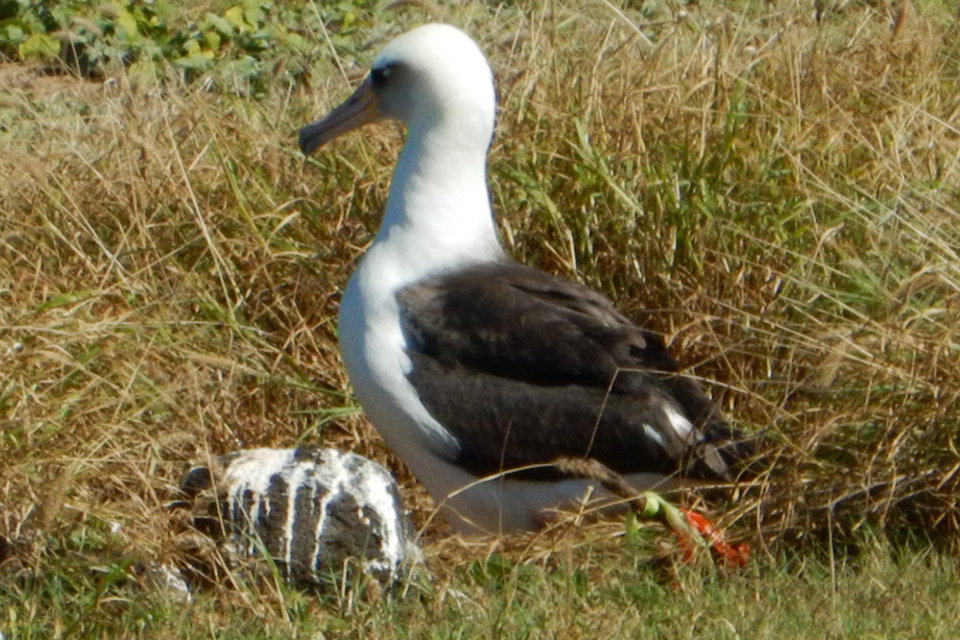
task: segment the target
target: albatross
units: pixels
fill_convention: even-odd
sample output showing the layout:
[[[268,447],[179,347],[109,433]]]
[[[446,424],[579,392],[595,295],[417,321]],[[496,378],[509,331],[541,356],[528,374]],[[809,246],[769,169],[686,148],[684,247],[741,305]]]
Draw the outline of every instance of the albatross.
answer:
[[[600,462],[639,490],[667,487],[674,480],[730,481],[737,451],[734,433],[696,382],[682,375],[660,337],[631,323],[606,297],[586,287],[520,264],[507,257],[499,242],[487,188],[486,165],[495,122],[495,92],[492,70],[476,42],[454,26],[433,23],[412,30],[391,41],[376,58],[369,74],[351,96],[322,119],[299,130],[299,146],[305,154],[362,125],[384,119],[400,120],[408,133],[394,171],[380,228],[345,287],[339,311],[339,348],[355,394],[372,425],[439,504],[453,528],[462,532],[514,532],[541,528],[550,509],[572,506],[591,490],[602,493],[597,480],[560,473],[552,461],[579,457]]]

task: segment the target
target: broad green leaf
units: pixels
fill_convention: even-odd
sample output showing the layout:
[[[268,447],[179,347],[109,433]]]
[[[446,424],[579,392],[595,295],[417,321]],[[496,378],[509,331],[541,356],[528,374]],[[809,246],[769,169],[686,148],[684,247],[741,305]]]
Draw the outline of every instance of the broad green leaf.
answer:
[[[244,2],[243,14],[247,23],[250,25],[257,25],[263,22],[264,17],[264,13],[259,3],[257,2]]]
[[[135,41],[140,40],[142,36],[139,32],[138,24],[135,16],[124,6],[119,3],[113,3],[112,5],[116,12],[115,19],[118,27],[122,30],[124,37],[127,41]]]
[[[188,56],[198,55],[202,49],[202,47],[199,41],[195,39],[192,39],[185,42],[183,46],[183,50],[187,53]]]
[[[60,42],[54,38],[44,33],[39,33],[31,36],[21,43],[18,48],[18,52],[22,59],[52,59],[58,57],[60,50]]]
[[[202,32],[202,37],[207,48],[215,52],[219,50],[222,40],[220,34],[215,30],[209,29]]]
[[[291,32],[284,35],[283,40],[289,49],[297,52],[304,53],[308,51],[313,46],[312,42],[300,34]]]
[[[26,36],[26,34],[20,26],[16,24],[6,24],[3,29],[3,34],[0,39],[5,46],[7,45],[18,44],[23,41]]]
[[[222,17],[211,12],[208,12],[205,17],[206,22],[217,31],[226,36],[233,36],[234,30],[230,22]]]
[[[209,51],[200,51],[190,55],[178,58],[173,63],[181,68],[193,71],[203,71],[209,69],[212,65],[214,53]]]
[[[242,7],[236,5],[224,11],[224,18],[235,27],[238,32],[243,33],[249,30],[250,26],[244,18],[244,15]]]

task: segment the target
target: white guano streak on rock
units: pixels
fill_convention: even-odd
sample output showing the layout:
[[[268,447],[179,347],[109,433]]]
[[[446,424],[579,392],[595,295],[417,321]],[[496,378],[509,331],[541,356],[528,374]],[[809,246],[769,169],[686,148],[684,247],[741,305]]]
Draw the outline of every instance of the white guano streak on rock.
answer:
[[[370,506],[379,516],[382,529],[380,554],[386,557],[386,561],[374,559],[366,561],[364,566],[368,570],[373,568],[392,572],[399,564],[403,556],[400,527],[402,518],[398,510],[399,506],[389,489],[393,484],[393,478],[381,467],[361,458],[355,484],[348,485],[347,489],[361,506]]]
[[[320,459],[317,464],[318,472],[317,476],[318,482],[326,487],[327,491],[317,506],[318,517],[315,532],[316,545],[311,564],[313,568],[317,567],[323,550],[320,542],[323,530],[326,525],[328,507],[333,498],[343,492],[345,488],[351,485],[347,470],[343,462],[344,456],[352,454],[342,454],[336,450],[324,449],[320,454]]]
[[[280,450],[262,448],[245,451],[229,464],[224,475],[230,489],[229,502],[231,511],[238,510],[244,512],[250,526],[250,533],[254,534],[256,525],[262,513],[266,515],[270,514],[269,491],[272,479],[282,469],[293,462],[295,457],[295,450],[289,449]],[[246,490],[250,490],[257,498],[248,510],[244,508],[243,495]],[[246,551],[249,556],[257,551],[257,541],[251,534]]]

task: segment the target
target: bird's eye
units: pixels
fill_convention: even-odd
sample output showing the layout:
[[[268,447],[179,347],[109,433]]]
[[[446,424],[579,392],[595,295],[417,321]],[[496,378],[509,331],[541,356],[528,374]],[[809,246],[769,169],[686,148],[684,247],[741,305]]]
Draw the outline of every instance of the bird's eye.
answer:
[[[374,87],[383,87],[394,70],[392,66],[385,66],[385,67],[371,70],[371,79]]]

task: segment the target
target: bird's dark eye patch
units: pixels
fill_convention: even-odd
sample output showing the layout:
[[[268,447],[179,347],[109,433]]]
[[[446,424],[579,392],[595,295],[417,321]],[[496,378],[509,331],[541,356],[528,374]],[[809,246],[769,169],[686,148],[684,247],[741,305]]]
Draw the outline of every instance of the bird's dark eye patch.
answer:
[[[371,80],[374,87],[379,88],[384,86],[394,71],[394,65],[388,65],[381,68],[376,68],[371,71]]]

